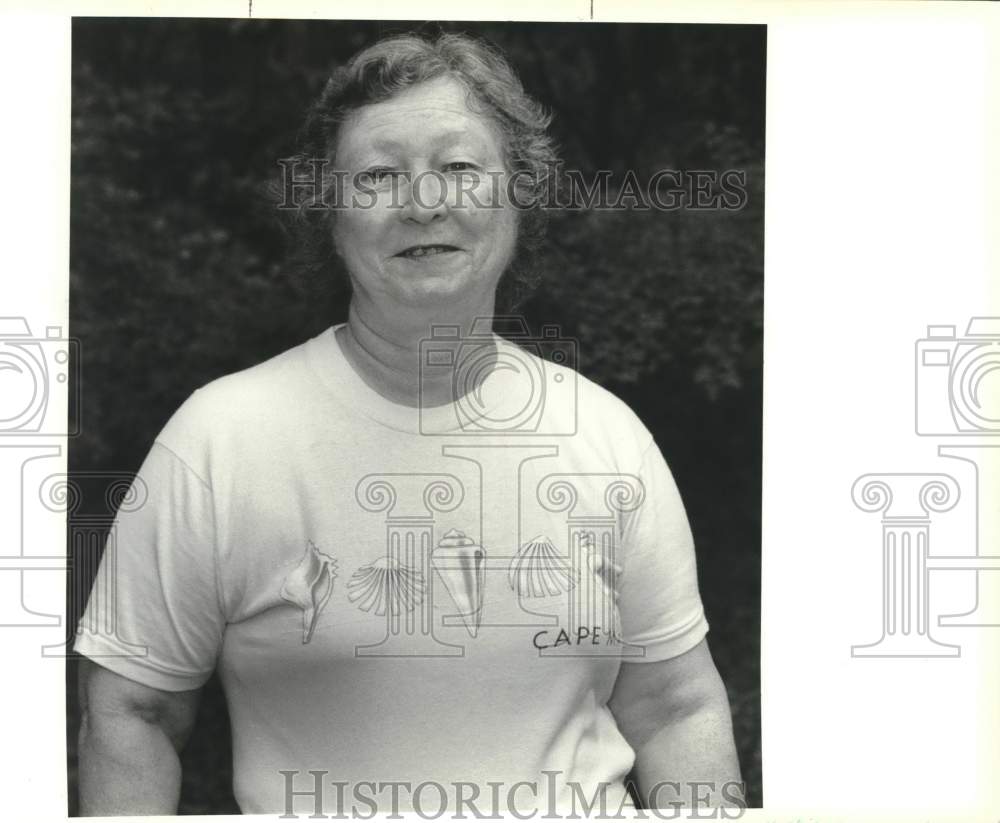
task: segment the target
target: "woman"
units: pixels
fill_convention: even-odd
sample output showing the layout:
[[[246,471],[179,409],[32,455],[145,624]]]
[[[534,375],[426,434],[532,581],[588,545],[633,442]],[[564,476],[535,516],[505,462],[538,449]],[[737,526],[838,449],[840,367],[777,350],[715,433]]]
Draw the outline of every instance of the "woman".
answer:
[[[139,473],[149,500],[117,520],[117,635],[81,634],[83,723],[80,735],[81,810],[85,814],[174,813],[180,785],[179,752],[192,726],[200,687],[217,668],[229,703],[233,732],[235,795],[244,813],[352,813],[445,810],[494,814],[509,810],[618,809],[630,802],[622,782],[633,766],[642,803],[654,806],[736,803],[738,774],[726,694],[707,648],[690,531],[673,479],[649,432],[622,403],[569,368],[534,356],[545,348],[571,362],[574,346],[547,334],[516,347],[490,331],[496,300],[515,298],[531,285],[530,260],[540,238],[542,198],[553,158],[545,117],[498,54],[470,37],[446,35],[430,40],[408,36],[378,42],[335,72],[306,124],[307,150],[331,162],[321,210],[303,205],[308,253],[342,262],[352,288],[348,321],[254,368],[216,380],[193,394],[160,434]]]

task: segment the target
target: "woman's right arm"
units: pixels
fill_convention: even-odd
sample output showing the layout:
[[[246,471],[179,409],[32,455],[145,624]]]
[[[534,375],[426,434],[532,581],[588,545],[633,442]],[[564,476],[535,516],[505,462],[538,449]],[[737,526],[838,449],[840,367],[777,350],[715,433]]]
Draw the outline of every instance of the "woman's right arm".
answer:
[[[173,692],[149,687],[121,676],[87,659],[81,659],[79,689],[82,720],[79,735],[79,765],[80,815],[88,816],[176,814],[180,795],[181,771],[179,755],[193,728],[201,689]]]

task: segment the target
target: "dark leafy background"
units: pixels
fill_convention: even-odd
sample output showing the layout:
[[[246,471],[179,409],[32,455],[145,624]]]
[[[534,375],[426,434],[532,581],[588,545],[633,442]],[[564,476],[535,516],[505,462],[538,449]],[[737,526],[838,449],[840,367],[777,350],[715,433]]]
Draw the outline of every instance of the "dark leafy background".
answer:
[[[619,184],[629,169],[643,181],[660,168],[746,171],[748,202],[741,211],[578,211],[553,214],[541,288],[523,311],[532,330],[551,322],[579,341],[580,371],[625,399],[653,431],[682,491],[696,539],[712,651],[729,690],[740,757],[751,805],[761,805],[759,650],[765,38],[764,27],[687,25],[460,24],[132,19],[75,19],[73,31],[71,229],[71,334],[81,340],[81,433],[70,444],[71,471],[136,471],[160,428],[191,391],[218,376],[252,365],[305,340],[346,315],[344,290],[294,275],[287,266],[287,240],[265,188],[277,171],[277,159],[292,154],[304,111],[333,65],[386,33],[418,28],[460,30],[489,38],[506,52],[530,92],[555,114],[552,130],[567,166],[588,175],[605,168]],[[207,685],[194,736],[185,750],[181,813],[239,812],[232,797],[228,720],[222,692],[214,679]],[[76,814],[76,665],[70,660],[68,703],[70,814]]]

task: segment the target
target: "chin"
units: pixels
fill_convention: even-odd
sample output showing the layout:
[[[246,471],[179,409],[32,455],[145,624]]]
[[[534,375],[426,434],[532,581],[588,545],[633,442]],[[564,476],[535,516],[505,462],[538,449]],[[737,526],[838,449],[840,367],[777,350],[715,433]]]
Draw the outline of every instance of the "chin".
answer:
[[[439,278],[427,278],[420,283],[410,282],[403,284],[399,292],[401,300],[416,306],[430,306],[439,305],[443,302],[460,301],[479,298],[483,295],[482,285],[477,282],[471,282],[465,277],[443,277]]]

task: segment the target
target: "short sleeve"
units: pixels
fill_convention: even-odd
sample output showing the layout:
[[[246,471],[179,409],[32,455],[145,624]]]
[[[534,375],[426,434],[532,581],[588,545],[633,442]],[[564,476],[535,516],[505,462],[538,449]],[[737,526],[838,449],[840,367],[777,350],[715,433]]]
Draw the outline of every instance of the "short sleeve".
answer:
[[[645,653],[628,660],[653,662],[672,658],[690,650],[706,635],[708,628],[698,588],[694,542],[680,493],[659,448],[651,441],[643,456],[639,473],[645,492],[643,501],[624,523],[622,534],[624,554],[618,599],[623,642],[643,648]]]
[[[169,448],[156,441],[141,467],[130,494],[137,504],[121,507],[107,542],[97,579],[106,581],[102,603],[95,585],[77,634],[74,650],[120,675],[143,684],[168,691],[197,689],[212,675],[220,647],[225,623],[217,575],[213,503],[211,487]],[[102,631],[94,631],[99,619],[103,621]]]

